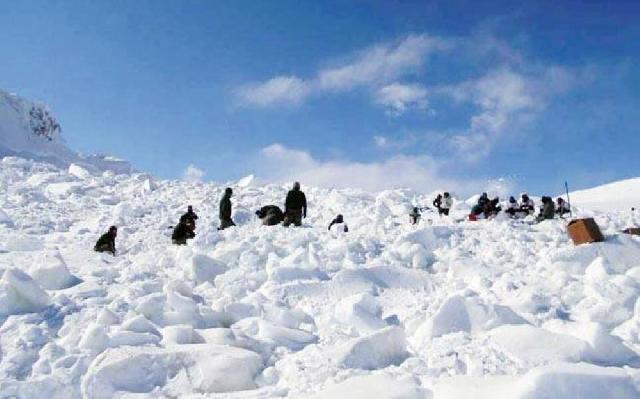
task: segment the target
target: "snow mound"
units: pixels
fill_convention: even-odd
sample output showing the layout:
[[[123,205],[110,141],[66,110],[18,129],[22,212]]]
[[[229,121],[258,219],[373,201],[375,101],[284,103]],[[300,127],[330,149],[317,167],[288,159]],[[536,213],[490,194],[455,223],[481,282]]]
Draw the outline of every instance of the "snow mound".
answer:
[[[374,374],[369,375],[353,377],[337,384],[331,385],[319,393],[309,399],[333,399],[337,398],[368,399],[374,398],[379,399],[431,399],[431,394],[429,390],[421,387],[418,383],[409,378],[402,378],[398,379],[386,374]]]
[[[605,211],[628,211],[632,208],[640,209],[640,177],[615,182],[584,190],[576,191],[570,193],[572,205],[587,209]]]
[[[52,252],[45,252],[39,259],[30,269],[30,275],[39,285],[48,290],[59,290],[68,288],[77,284],[81,281],[70,273],[67,266],[59,252],[54,251]]]
[[[0,316],[12,315],[14,314],[38,312],[42,310],[50,304],[50,299],[47,293],[28,275],[20,270],[12,267],[11,269],[5,270],[0,281]]]
[[[631,399],[640,397],[640,391],[634,383],[634,377],[623,368],[608,368],[587,364],[566,364],[561,363],[533,369],[521,377],[492,377],[488,378],[466,377],[456,377],[443,380],[434,387],[434,399],[488,399],[499,398],[522,399],[545,399],[549,398],[558,399]]]
[[[220,393],[247,390],[256,388],[255,379],[263,366],[261,358],[253,352],[237,348],[223,346],[202,344],[173,347],[169,349],[155,348],[120,348],[107,350],[92,363],[82,382],[82,396],[96,399],[113,397],[119,394],[128,393],[148,394],[154,396],[176,396],[203,393]]]
[[[353,340],[344,345],[337,357],[339,364],[347,368],[354,368],[370,370],[384,368],[391,365],[398,365],[404,361],[408,355],[405,334],[403,329],[395,326],[391,326],[365,336]]]

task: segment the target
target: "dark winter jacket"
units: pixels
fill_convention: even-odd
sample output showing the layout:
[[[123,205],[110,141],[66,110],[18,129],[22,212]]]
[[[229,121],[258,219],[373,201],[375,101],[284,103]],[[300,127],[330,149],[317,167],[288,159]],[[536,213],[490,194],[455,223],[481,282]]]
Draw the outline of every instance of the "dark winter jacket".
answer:
[[[219,212],[219,216],[220,220],[231,220],[232,210],[232,205],[230,199],[231,195],[226,193],[225,193],[223,197],[220,202]]]
[[[174,229],[172,236],[172,240],[179,242],[186,242],[187,239],[195,238],[195,234],[190,226],[186,223],[181,221]]]
[[[180,221],[183,222],[192,221],[195,225],[195,221],[199,218],[198,217],[196,213],[192,211],[188,211],[180,217]]]
[[[284,216],[282,211],[278,206],[272,205],[263,206],[260,210],[256,211],[256,215],[261,219],[263,219],[268,216],[273,215],[276,219],[280,219],[280,221],[282,220]]]
[[[293,189],[288,192],[285,202],[285,213],[291,210],[296,211],[302,210],[303,216],[307,217],[306,216],[307,212],[307,203],[305,194],[300,190]]]
[[[555,207],[554,203],[552,199],[548,198],[544,203],[539,215],[537,219],[542,220],[549,219],[553,219],[555,214]]]
[[[98,240],[95,245],[94,250],[100,252],[109,252],[115,255],[115,237],[109,232],[102,235]]]
[[[439,194],[434,200],[433,203],[432,203],[435,208],[440,209],[442,202],[442,198]]]

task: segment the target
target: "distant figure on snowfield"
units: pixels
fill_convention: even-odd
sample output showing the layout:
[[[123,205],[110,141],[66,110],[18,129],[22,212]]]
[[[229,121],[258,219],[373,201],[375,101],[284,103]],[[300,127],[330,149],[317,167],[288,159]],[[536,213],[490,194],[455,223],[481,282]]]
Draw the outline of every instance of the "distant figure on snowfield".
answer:
[[[328,228],[329,231],[331,231],[332,227],[337,226],[333,229],[336,231],[345,233],[349,231],[347,224],[344,222],[343,215],[340,214],[336,216],[336,217],[330,224]]]
[[[439,211],[440,215],[443,215],[448,216],[453,204],[452,198],[448,192],[445,192],[441,201],[441,205],[439,209]]]
[[[442,195],[440,194],[438,194],[432,203],[432,204],[438,211],[439,215],[442,215],[442,211],[441,207],[442,203]]]
[[[193,209],[191,205],[189,205],[188,208],[187,212],[180,217],[180,221],[182,221],[191,220],[195,227],[195,222],[198,218],[197,214],[193,211]]]
[[[519,206],[516,200],[513,196],[511,196],[508,201],[507,208],[505,211],[511,218],[516,218],[519,212]]]
[[[232,212],[232,205],[230,199],[233,192],[231,188],[227,187],[223,196],[220,202],[219,213],[220,225],[218,230],[223,230],[229,227],[235,226],[235,224],[231,218]]]
[[[562,197],[558,197],[557,199],[556,208],[556,213],[562,218],[565,214],[570,213],[570,208],[567,202]]]
[[[414,225],[418,223],[421,217],[421,215],[418,207],[414,207],[412,211],[409,215],[411,224]]]
[[[277,206],[273,205],[268,205],[261,208],[261,209],[255,212],[256,216],[262,220],[262,224],[266,226],[271,226],[276,225],[280,223],[284,220],[284,214],[281,209]]]
[[[111,226],[108,231],[101,236],[96,243],[94,249],[97,252],[106,252],[111,253],[114,257],[116,254],[115,243],[115,239],[117,236],[117,226]]]
[[[535,211],[535,206],[533,201],[529,197],[526,193],[522,195],[521,200],[520,207],[520,211],[526,214],[526,215],[533,214]]]
[[[193,221],[189,219],[182,220],[182,218],[174,229],[172,236],[172,240],[173,244],[180,245],[186,245],[187,240],[195,237],[195,231],[194,233],[195,226]]]
[[[536,221],[539,222],[549,219],[553,219],[555,214],[555,207],[552,198],[544,195],[541,199],[542,204],[543,204],[539,214],[536,218]]]
[[[483,212],[485,216],[485,218],[489,219],[491,217],[495,216],[500,212],[502,208],[499,205],[499,198],[495,197],[486,204],[483,210]]]
[[[288,193],[285,202],[284,222],[283,224],[286,228],[293,223],[297,227],[301,226],[302,222],[302,218],[306,218],[307,214],[307,203],[305,194],[301,191],[299,182],[295,182],[292,189]]]

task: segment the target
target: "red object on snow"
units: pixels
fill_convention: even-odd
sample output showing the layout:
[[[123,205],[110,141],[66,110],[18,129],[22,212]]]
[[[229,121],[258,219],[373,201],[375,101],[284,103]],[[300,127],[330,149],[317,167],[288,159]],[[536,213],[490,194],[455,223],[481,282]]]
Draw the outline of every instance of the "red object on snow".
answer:
[[[472,214],[469,214],[468,219],[470,221],[476,221],[478,220],[476,215]]]

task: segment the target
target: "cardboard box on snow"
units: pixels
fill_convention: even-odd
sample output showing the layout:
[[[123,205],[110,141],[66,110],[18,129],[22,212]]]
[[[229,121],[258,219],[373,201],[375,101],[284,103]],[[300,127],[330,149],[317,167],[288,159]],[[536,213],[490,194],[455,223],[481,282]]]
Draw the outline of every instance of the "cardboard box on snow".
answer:
[[[588,218],[584,219],[578,219],[570,221],[567,227],[568,233],[575,245],[586,243],[599,242],[604,241],[604,238],[597,224],[593,218]]]

